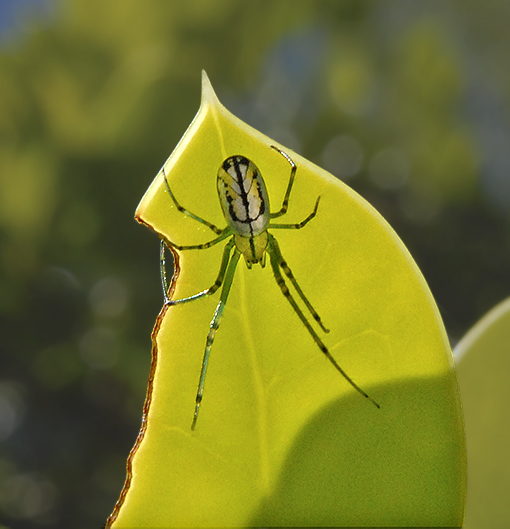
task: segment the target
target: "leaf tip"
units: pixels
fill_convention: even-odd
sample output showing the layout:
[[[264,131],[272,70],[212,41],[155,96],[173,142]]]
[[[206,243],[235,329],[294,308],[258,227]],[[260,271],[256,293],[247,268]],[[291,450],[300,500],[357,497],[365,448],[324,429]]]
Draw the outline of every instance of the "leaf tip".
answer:
[[[205,70],[202,70],[202,74],[201,76],[202,82],[202,86],[201,105],[220,105],[219,101],[215,93],[209,78]]]

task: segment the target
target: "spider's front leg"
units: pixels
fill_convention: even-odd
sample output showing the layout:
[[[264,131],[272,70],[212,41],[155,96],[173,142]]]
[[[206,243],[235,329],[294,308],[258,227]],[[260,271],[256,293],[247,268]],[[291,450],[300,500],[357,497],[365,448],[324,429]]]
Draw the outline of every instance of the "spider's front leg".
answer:
[[[378,408],[381,406],[355,383],[343,369],[339,365],[331,354],[326,346],[317,334],[301,310],[290,292],[280,271],[281,267],[296,288],[297,283],[288,266],[284,260],[276,240],[271,234],[268,243],[268,250],[275,279],[283,294],[289,302],[319,348],[342,376],[347,380],[351,386]],[[296,290],[311,312],[316,320],[318,315],[311,306],[298,285]],[[318,323],[324,328],[319,317]]]
[[[212,286],[194,295],[184,298],[176,300],[171,300],[168,296],[169,285],[166,278],[165,255],[165,249],[166,243],[161,239],[160,252],[160,271],[163,290],[164,295],[165,305],[175,305],[184,303],[214,294],[222,284],[224,279],[230,257],[231,251],[234,245],[234,239],[232,238],[224,248],[222,260],[217,278]]]
[[[196,425],[203,395],[205,380],[210,353],[215,337],[217,331],[219,327],[235,273],[236,267],[241,254],[236,248],[233,253],[227,268],[226,274],[224,274],[224,281],[219,303],[218,304],[213,318],[210,325],[210,329],[206,341],[206,345],[203,358],[197,393],[196,397],[195,410],[192,422],[191,429],[194,430]]]

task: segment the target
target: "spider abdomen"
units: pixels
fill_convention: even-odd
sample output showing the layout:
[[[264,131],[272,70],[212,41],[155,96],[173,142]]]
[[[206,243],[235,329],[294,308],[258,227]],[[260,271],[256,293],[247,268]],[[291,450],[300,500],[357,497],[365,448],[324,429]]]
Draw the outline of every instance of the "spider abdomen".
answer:
[[[248,238],[256,237],[267,229],[270,219],[270,211],[268,194],[266,186],[260,171],[254,163],[244,156],[237,155],[227,158],[222,164],[217,175],[217,189],[223,213],[234,234]]]

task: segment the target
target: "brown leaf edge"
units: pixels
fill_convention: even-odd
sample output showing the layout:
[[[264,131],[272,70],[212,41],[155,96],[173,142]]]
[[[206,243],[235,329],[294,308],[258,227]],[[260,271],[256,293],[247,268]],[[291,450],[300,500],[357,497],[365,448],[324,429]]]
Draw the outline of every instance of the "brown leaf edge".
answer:
[[[152,397],[154,377],[157,365],[158,355],[157,337],[164,317],[169,306],[164,304],[157,318],[151,335],[152,345],[152,356],[146,396],[144,404],[141,427],[135,443],[128,456],[126,466],[126,478],[118,500],[116,503],[113,511],[108,518],[105,525],[105,529],[109,529],[118,517],[121,508],[124,502],[132,481],[132,462],[144,438],[148,423],[148,418]],[[179,256],[172,247],[166,246],[172,253],[174,261],[174,271],[170,282],[168,294],[171,299],[175,288],[176,282],[180,272]],[[135,216],[136,221],[154,231],[154,228],[140,218]]]

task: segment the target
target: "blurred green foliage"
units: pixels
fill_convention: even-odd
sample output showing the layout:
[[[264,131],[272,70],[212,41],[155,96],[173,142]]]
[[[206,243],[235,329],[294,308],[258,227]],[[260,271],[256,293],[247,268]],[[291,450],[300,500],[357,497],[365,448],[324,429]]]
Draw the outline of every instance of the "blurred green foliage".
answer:
[[[459,339],[468,327],[509,292],[510,237],[509,70],[508,5],[495,0],[410,2],[403,0],[307,0],[211,1],[60,0],[46,19],[25,18],[23,27],[2,41],[0,64],[0,522],[10,527],[99,527],[110,512],[124,481],[125,459],[138,431],[150,360],[150,331],[161,304],[157,238],[131,220],[136,206],[150,182],[183,133],[199,105],[200,70],[205,67],[223,104],[240,118],[348,182],[388,219],[418,262],[438,302],[452,341]]]

